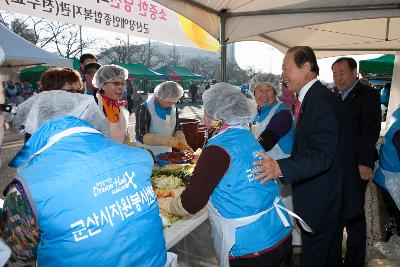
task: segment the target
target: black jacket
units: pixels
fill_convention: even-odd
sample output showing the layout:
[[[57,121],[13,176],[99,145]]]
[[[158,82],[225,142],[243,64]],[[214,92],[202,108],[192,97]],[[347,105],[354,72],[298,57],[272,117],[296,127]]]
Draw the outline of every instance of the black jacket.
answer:
[[[328,226],[339,226],[343,221],[343,160],[344,146],[343,109],[337,97],[317,80],[312,86],[304,97],[296,127],[295,138],[291,157],[277,161],[283,174],[282,180],[286,184],[291,182],[293,190],[293,199],[294,211],[305,220],[315,233],[325,230]]]
[[[364,213],[364,204],[367,181],[361,180],[358,165],[364,165],[373,169],[377,156],[376,144],[379,137],[381,125],[381,113],[379,93],[370,87],[357,82],[353,89],[346,98],[343,102],[338,93],[337,96],[345,110],[346,139],[345,168],[345,201],[344,210],[346,220]]]

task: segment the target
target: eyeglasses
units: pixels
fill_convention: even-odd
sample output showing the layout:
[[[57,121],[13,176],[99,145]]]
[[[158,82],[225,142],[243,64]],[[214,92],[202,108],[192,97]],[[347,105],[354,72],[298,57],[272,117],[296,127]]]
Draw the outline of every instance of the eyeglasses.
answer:
[[[115,86],[125,86],[126,84],[126,82],[124,81],[120,82],[122,81],[110,81],[108,82],[107,82],[104,84],[109,83],[110,83],[114,85]]]

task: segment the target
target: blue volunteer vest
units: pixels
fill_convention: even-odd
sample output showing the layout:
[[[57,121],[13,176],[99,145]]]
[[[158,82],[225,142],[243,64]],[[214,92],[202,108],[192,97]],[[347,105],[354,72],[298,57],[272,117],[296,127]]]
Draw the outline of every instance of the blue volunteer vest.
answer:
[[[392,140],[395,133],[400,130],[400,119],[397,119],[391,126],[385,135],[382,143],[380,147],[379,156],[379,165],[374,174],[374,179],[373,177],[374,182],[383,188],[387,190],[385,183],[385,176],[382,171],[382,169],[391,172],[400,172],[400,164],[396,148],[393,144]]]
[[[293,142],[294,138],[294,125],[292,122],[291,128],[288,133],[281,138],[280,139],[276,145],[286,154],[290,155],[292,151]],[[258,122],[260,123],[266,119],[268,115],[272,108],[277,102],[276,101],[270,105],[266,105],[262,108],[260,113],[258,113],[254,119],[254,122]],[[272,117],[276,114],[277,114],[282,110],[286,110],[290,111],[290,110],[286,105],[282,104],[281,104],[275,111]]]
[[[385,87],[381,90],[380,95],[380,102],[386,104],[388,104],[389,100],[390,93],[390,89]]]
[[[166,259],[166,252],[157,200],[151,185],[150,178],[153,166],[153,159],[147,151],[116,143],[101,134],[80,133],[65,137],[36,157],[19,174],[19,179],[23,185],[35,214],[41,233],[37,254],[38,266],[45,266],[144,266],[164,266]],[[45,145],[51,136],[69,128],[83,126],[92,127],[88,122],[72,117],[62,117],[49,121],[34,133],[13,163],[18,167],[28,157]]]
[[[393,119],[396,120],[400,120],[400,108],[399,108],[395,110],[392,114]]]
[[[209,140],[206,146],[216,145],[223,148],[230,156],[230,166],[211,196],[211,201],[215,207],[224,218],[238,218],[253,215],[271,207],[276,197],[279,196],[279,187],[275,181],[270,181],[264,184],[260,184],[259,181],[254,180],[255,175],[250,174],[253,167],[253,161],[259,158],[255,153],[257,151],[265,152],[249,130],[234,128],[230,128]],[[274,207],[272,210],[256,221],[250,224],[237,229],[235,244],[231,250],[231,254],[235,256],[240,256],[260,251],[273,246],[279,242],[291,232],[292,227],[285,227]],[[285,217],[290,221],[287,213],[284,212]],[[284,206],[280,200],[279,204]]]

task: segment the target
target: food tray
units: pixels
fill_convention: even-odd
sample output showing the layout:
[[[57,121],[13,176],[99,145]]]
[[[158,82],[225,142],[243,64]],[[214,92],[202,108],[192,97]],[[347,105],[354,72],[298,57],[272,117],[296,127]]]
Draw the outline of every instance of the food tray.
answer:
[[[170,154],[173,153],[177,155],[181,155],[184,156],[184,153],[178,152],[166,152],[162,153],[155,155],[156,163],[160,166],[164,166],[174,164],[188,164],[192,162],[189,160],[173,161],[173,162],[165,160],[161,160],[160,158],[162,157]]]

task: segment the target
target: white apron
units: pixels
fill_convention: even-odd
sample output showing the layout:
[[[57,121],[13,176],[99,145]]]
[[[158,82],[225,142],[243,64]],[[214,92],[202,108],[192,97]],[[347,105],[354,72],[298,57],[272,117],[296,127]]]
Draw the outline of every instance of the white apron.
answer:
[[[392,198],[396,204],[397,207],[400,211],[400,172],[391,172],[380,168],[385,177],[385,185]]]
[[[129,113],[126,109],[125,107],[121,106],[120,108],[119,106],[120,112],[120,118],[118,122],[117,123],[113,123],[109,121],[108,120],[109,126],[109,137],[115,141],[119,143],[124,143],[126,134],[127,132],[129,117]],[[96,96],[98,100],[98,105],[101,111],[102,113],[103,111],[103,107],[102,98],[100,94],[97,94]]]
[[[254,132],[252,129],[253,135],[254,135],[256,139],[258,139],[262,132],[263,132],[270,121],[276,110],[282,103],[280,100],[277,100],[277,102],[271,109],[267,116],[263,121],[255,123],[258,126],[256,130]]]
[[[163,136],[173,136],[176,124],[176,111],[175,104],[171,106],[172,110],[170,115],[166,115],[166,119],[164,120],[159,117],[156,113],[155,106],[155,96],[152,96],[150,100],[146,103],[151,117],[151,122],[149,132],[149,134],[153,134]],[[168,146],[153,146],[144,144],[138,141],[136,141],[137,146],[149,149],[155,155],[166,152],[171,152],[172,148]]]
[[[269,113],[265,119],[260,123],[254,127],[255,129],[253,132],[254,136],[258,139],[261,134],[269,123],[277,108],[283,103],[278,99],[277,102],[271,109]],[[279,182],[280,191],[281,191],[282,200],[284,204],[289,210],[293,210],[293,206],[292,189],[291,185],[285,185]],[[275,160],[279,160],[280,159],[289,157],[290,155],[283,152],[281,148],[277,144],[265,154]],[[292,217],[291,219],[293,226],[292,241],[292,245],[301,245],[301,236],[300,229],[296,225]]]
[[[177,261],[178,257],[177,254],[171,252],[167,252],[167,259],[164,267],[177,267],[178,265]]]
[[[11,255],[11,250],[3,240],[0,240],[0,266],[4,266],[7,262]]]
[[[312,232],[311,228],[298,216],[289,210],[279,204],[279,197],[276,197],[272,206],[268,209],[251,216],[244,217],[232,219],[224,218],[209,200],[208,204],[207,204],[209,215],[214,245],[217,255],[218,260],[221,267],[229,267],[229,253],[235,243],[236,233],[236,229],[245,226],[258,220],[262,216],[275,208],[281,220],[285,227],[289,227],[290,225],[282,211],[283,210],[300,220],[300,221],[307,231]]]

